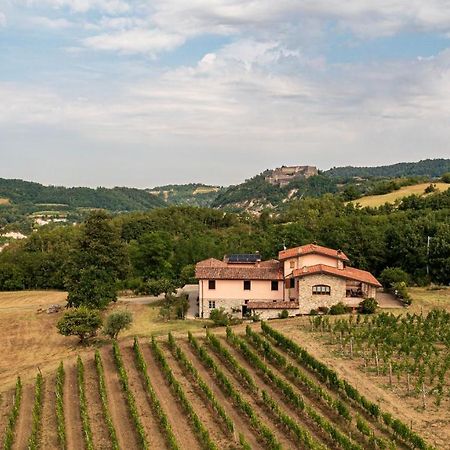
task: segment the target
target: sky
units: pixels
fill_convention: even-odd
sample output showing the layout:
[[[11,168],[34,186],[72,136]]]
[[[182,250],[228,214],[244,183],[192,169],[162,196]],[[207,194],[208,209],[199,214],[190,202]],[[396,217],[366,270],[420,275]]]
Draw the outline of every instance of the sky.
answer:
[[[201,182],[218,185],[236,184],[266,169],[290,164],[315,165],[322,169],[345,165],[378,165],[440,157],[450,157],[450,1],[439,0],[147,0],[0,0],[0,177],[19,178],[50,184],[66,185],[150,187],[170,183]]]

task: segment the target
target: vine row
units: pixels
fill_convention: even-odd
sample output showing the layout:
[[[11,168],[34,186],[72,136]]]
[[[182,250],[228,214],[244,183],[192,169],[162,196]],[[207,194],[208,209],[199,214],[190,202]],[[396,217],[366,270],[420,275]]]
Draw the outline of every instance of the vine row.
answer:
[[[227,432],[231,435],[233,435],[235,429],[233,420],[228,415],[223,407],[216,398],[214,394],[207,384],[201,377],[197,369],[193,365],[182,350],[176,343],[171,333],[169,333],[168,338],[169,346],[174,356],[191,376],[206,398],[209,402],[213,409],[225,425]]]
[[[8,418],[8,422],[6,427],[4,441],[4,450],[11,450],[14,438],[14,433],[19,413],[22,397],[22,386],[21,379],[22,378],[18,377],[16,382],[14,396],[13,405]]]
[[[175,377],[164,355],[154,337],[152,337],[151,343],[154,354],[161,368],[161,369],[173,391],[177,397],[186,413],[192,421],[194,430],[202,447],[206,450],[218,450],[218,448],[212,440],[208,431],[203,424],[186,396],[182,387]]]
[[[118,371],[120,383],[123,390],[126,396],[128,406],[139,440],[141,446],[144,450],[148,450],[149,446],[144,428],[141,421],[134,396],[129,386],[128,378],[123,362],[121,354],[120,349],[116,341],[113,341],[113,354],[115,363]]]
[[[384,423],[393,430],[395,436],[402,438],[403,440],[419,450],[429,450],[434,448],[428,445],[420,436],[398,419],[394,419],[391,414],[387,413],[381,411],[378,405],[370,401],[358,392],[358,390],[345,380],[341,380],[335,371],[329,368],[311,355],[304,349],[294,342],[262,321],[261,325],[263,333],[270,337],[282,348],[293,356],[301,365],[305,366],[317,375],[320,380],[336,391],[351,399],[371,415],[377,419],[381,417]]]
[[[93,438],[88,411],[85,389],[84,365],[80,356],[78,356],[77,363],[77,375],[78,389],[80,405],[80,412],[84,439],[87,450],[94,450]]]
[[[205,348],[200,346],[196,338],[188,331],[188,338],[192,347],[204,365],[211,370],[223,392],[232,399],[237,408],[241,410],[248,418],[252,426],[260,435],[270,450],[281,450],[281,445],[273,433],[261,420],[252,407],[241,395],[234,387],[229,379],[210,356]]]
[[[103,414],[108,430],[109,435],[111,442],[111,446],[113,450],[120,450],[119,442],[118,442],[116,430],[113,422],[109,408],[108,398],[105,379],[104,373],[104,369],[100,353],[96,349],[95,356],[95,364],[97,373],[99,394],[101,401]]]
[[[324,417],[318,413],[310,406],[305,403],[303,397],[294,391],[290,383],[286,382],[275,374],[248,346],[244,341],[234,334],[229,326],[227,329],[227,338],[231,344],[241,352],[249,363],[263,374],[282,394],[288,402],[300,411],[304,411],[311,420],[325,432],[330,436],[332,440],[345,450],[363,450],[359,445],[355,443],[347,436],[341,432],[330,422]]]
[[[57,431],[58,441],[60,446],[62,450],[65,450],[67,446],[66,441],[65,421],[64,414],[64,405],[63,396],[65,375],[64,366],[62,362],[61,362],[57,370],[55,384],[55,407],[57,426]]]
[[[151,406],[159,421],[159,425],[163,432],[168,446],[172,450],[179,450],[179,447],[167,416],[160,403],[156,393],[153,388],[150,378],[148,374],[147,365],[143,355],[137,338],[135,338],[133,346],[135,357],[137,367],[144,381],[146,391],[150,400]]]
[[[32,424],[31,433],[30,437],[28,441],[28,450],[35,450],[39,448],[40,444],[40,434],[42,422],[43,391],[43,385],[44,381],[41,373],[38,373],[36,377],[35,388],[35,392],[34,403],[32,413]]]

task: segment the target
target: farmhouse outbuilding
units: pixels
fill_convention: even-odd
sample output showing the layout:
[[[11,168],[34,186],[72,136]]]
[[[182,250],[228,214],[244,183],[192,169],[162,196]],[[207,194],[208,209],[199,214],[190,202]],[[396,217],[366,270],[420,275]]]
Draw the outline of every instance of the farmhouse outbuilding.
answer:
[[[198,316],[208,318],[212,309],[221,308],[239,317],[257,314],[262,318],[277,317],[281,311],[286,310],[289,316],[308,313],[313,309],[331,306],[339,302],[356,307],[363,298],[376,298],[377,290],[382,286],[375,277],[369,272],[348,266],[350,260],[343,252],[314,244],[279,251],[278,259],[263,261],[259,254],[239,254],[226,256],[223,260],[212,258],[199,262],[196,266],[196,277],[199,281]]]

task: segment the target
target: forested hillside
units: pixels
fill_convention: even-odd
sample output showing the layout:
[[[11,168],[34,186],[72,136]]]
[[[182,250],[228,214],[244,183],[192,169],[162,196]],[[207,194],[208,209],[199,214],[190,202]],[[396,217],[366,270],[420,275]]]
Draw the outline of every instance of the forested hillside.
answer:
[[[81,207],[88,208],[101,208],[113,211],[129,211],[152,208],[160,206],[164,206],[164,202],[154,196],[150,195],[144,190],[122,187],[117,187],[109,189],[100,187],[95,189],[83,187],[74,187],[68,188],[60,186],[47,186],[37,183],[19,180],[10,180],[0,178],[0,197],[9,199],[12,204],[39,204],[43,205],[52,204],[56,204],[73,208]]]
[[[127,249],[126,265],[118,282],[120,286],[137,288],[143,282],[166,279],[179,284],[190,281],[193,275],[193,264],[209,257],[223,258],[223,254],[260,252],[264,258],[276,257],[283,246],[292,247],[315,241],[319,244],[343,250],[350,258],[354,266],[369,270],[378,276],[385,267],[399,267],[408,273],[414,282],[422,284],[430,281],[446,285],[450,284],[450,190],[442,193],[433,193],[423,198],[412,196],[403,200],[399,207],[387,206],[376,209],[361,209],[343,202],[339,197],[331,195],[291,202],[284,211],[273,217],[266,213],[257,218],[246,214],[235,214],[212,209],[187,207],[171,207],[136,213],[121,214],[109,219]],[[31,235],[28,239],[13,244],[0,253],[0,289],[64,288],[71,255],[81,227],[44,227]],[[428,237],[430,237],[430,247],[427,251]],[[428,263],[429,277],[426,269]]]
[[[177,185],[175,184],[156,187],[148,191],[167,203],[169,205],[184,205],[204,207],[210,207],[213,203],[220,192],[224,191],[224,188],[197,183],[189,183],[191,184]]]
[[[341,167],[336,167],[323,172],[325,175],[337,178],[366,177],[384,177],[393,178],[400,177],[423,176],[432,178],[439,177],[443,174],[450,171],[450,159],[427,159],[416,162],[405,162],[389,165],[374,167],[355,167],[351,166]]]

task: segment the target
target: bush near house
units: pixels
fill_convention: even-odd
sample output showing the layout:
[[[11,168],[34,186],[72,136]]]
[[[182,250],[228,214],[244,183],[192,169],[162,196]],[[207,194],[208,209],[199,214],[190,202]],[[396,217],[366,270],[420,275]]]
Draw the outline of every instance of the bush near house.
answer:
[[[376,312],[378,306],[378,302],[373,298],[365,298],[359,305],[359,312],[362,314],[372,314]]]

